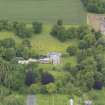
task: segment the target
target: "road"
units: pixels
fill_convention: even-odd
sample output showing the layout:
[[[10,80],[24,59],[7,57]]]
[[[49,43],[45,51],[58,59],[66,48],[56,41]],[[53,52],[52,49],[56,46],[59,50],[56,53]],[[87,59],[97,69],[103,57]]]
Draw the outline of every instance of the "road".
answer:
[[[25,105],[37,105],[36,102],[36,96],[34,95],[28,95],[27,98],[27,104]]]

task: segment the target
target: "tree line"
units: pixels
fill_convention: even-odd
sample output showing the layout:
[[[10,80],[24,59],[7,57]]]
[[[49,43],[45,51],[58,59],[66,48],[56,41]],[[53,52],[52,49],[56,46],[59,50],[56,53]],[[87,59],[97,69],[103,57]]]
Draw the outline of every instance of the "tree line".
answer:
[[[105,1],[103,0],[81,0],[84,6],[88,12],[99,13],[105,13]]]
[[[0,20],[0,31],[6,30],[7,31],[11,31],[15,33],[15,35],[19,36],[21,38],[27,38],[31,37],[33,33],[38,34],[42,32],[43,26],[41,22],[32,22],[30,29],[29,27],[26,27],[28,26],[24,23],[15,21],[13,22],[11,22],[7,20]]]

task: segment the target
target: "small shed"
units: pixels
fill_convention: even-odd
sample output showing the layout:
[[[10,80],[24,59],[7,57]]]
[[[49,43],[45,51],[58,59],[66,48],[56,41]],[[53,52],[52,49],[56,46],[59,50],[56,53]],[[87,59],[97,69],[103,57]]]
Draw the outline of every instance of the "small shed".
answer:
[[[61,58],[60,60],[61,56],[61,53],[55,52],[52,52],[48,53],[47,57],[49,58],[52,64],[60,64],[61,62]]]

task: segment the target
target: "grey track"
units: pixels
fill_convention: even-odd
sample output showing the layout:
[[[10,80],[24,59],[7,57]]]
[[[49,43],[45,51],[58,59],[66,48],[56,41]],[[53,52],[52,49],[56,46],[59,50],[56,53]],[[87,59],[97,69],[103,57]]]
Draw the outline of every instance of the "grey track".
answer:
[[[28,95],[27,98],[26,105],[37,105],[36,102],[36,96],[34,95]]]

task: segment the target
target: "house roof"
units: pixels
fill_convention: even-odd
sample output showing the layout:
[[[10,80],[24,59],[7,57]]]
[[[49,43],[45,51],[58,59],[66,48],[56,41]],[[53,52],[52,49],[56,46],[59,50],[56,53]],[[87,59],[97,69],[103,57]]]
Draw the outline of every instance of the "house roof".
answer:
[[[49,51],[48,56],[52,56],[56,55],[57,56],[61,56],[61,53],[57,52],[50,52]]]

